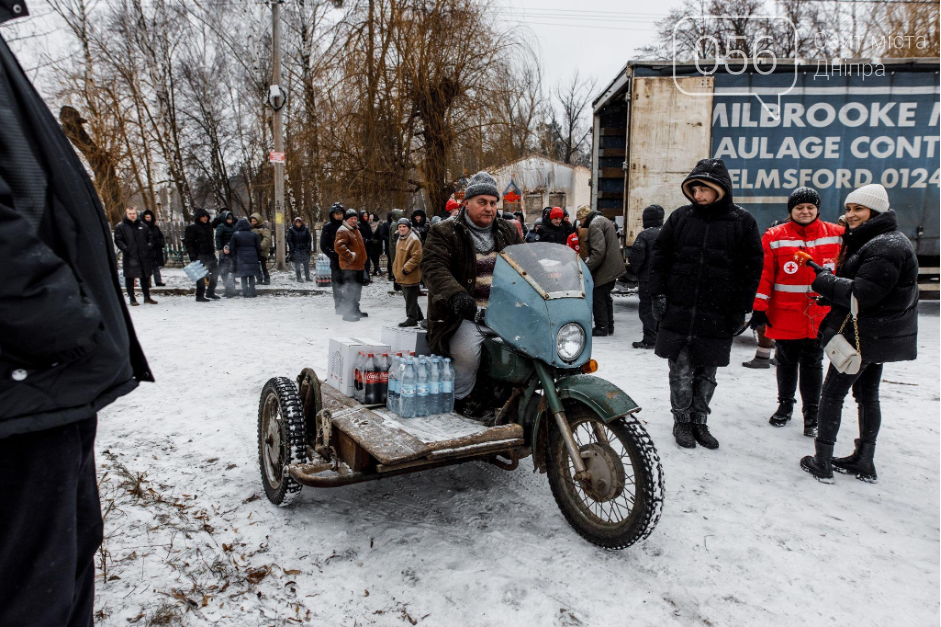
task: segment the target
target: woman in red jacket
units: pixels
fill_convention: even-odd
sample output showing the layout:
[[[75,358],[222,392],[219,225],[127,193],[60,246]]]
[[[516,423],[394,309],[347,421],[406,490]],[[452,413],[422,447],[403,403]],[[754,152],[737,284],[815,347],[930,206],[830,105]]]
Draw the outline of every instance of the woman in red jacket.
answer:
[[[833,269],[839,254],[843,227],[819,219],[820,196],[814,189],[803,187],[793,191],[788,199],[789,221],[767,230],[763,238],[764,261],[762,276],[754,303],[751,324],[753,328],[766,324],[766,336],[776,341],[777,378],[779,407],[769,420],[771,426],[782,427],[791,419],[799,379],[804,421],[804,436],[815,437],[817,432],[817,415],[823,375],[822,366],[823,348],[818,339],[819,327],[830,308],[817,303],[817,294],[810,291],[815,272],[792,261],[795,250],[805,250],[818,265]]]

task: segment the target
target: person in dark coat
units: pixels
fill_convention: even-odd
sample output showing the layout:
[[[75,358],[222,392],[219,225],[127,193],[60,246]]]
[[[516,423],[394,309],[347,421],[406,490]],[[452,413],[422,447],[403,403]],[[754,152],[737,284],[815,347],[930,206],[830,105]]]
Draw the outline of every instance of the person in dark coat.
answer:
[[[374,232],[372,226],[369,221],[369,214],[365,211],[361,211],[358,217],[357,227],[363,239],[366,252],[365,271],[368,275],[372,275],[372,255],[371,251],[374,238]]]
[[[801,467],[822,482],[833,483],[833,470],[855,476],[862,481],[876,483],[877,475],[873,460],[876,441],[881,425],[879,390],[884,363],[913,360],[917,357],[918,262],[910,240],[898,230],[896,213],[890,208],[888,194],[882,185],[870,184],[851,192],[845,200],[847,225],[835,273],[820,265],[811,287],[832,307],[821,327],[821,343],[825,346],[839,332],[855,347],[855,333],[852,319],[848,319],[852,300],[858,302],[857,327],[862,363],[857,374],[840,373],[831,363],[824,382],[818,410],[818,432],[815,442],[815,455],[801,459]],[[852,387],[859,407],[859,439],[855,440],[855,450],[849,457],[831,459],[840,426],[844,398]]]
[[[234,214],[223,207],[220,211],[220,215],[213,221],[214,227],[215,244],[219,273],[224,285],[224,293],[227,298],[235,296],[237,292],[233,276],[233,262],[229,256],[225,254],[224,249],[234,233],[236,220]]]
[[[542,226],[543,222],[542,218],[537,218],[534,222],[532,227],[526,235],[524,239],[525,243],[535,243],[541,241]]]
[[[569,225],[563,221],[565,213],[563,209],[556,207],[551,209],[548,215],[548,219],[544,219],[542,225],[540,238],[539,242],[566,245],[568,237],[573,231]]]
[[[336,313],[340,313],[341,296],[339,288],[342,282],[341,270],[338,253],[334,249],[334,244],[337,232],[342,225],[345,212],[344,206],[337,202],[331,208],[328,222],[321,227],[320,248],[321,252],[327,256],[330,262],[331,274],[331,288]]]
[[[234,261],[234,275],[241,279],[242,297],[253,298],[257,296],[255,285],[258,272],[258,268],[263,256],[260,236],[255,232],[247,219],[243,218],[236,223],[236,230],[226,248],[227,253],[231,255]]]
[[[214,252],[214,234],[211,226],[209,213],[204,209],[197,209],[194,213],[194,221],[184,229],[183,243],[191,262],[201,261],[207,270],[209,274],[196,282],[196,302],[208,302],[221,299],[215,294],[218,272],[218,266]]]
[[[451,357],[454,362],[454,390],[456,399],[465,399],[475,386],[483,335],[474,320],[478,307],[485,308],[489,302],[490,284],[498,253],[509,245],[522,243],[517,229],[507,221],[497,217],[496,205],[499,197],[495,179],[486,172],[479,172],[472,177],[465,191],[464,206],[455,217],[443,221],[431,228],[423,250],[421,273],[428,290],[428,341],[432,353]]]
[[[155,286],[164,286],[161,275],[160,268],[166,265],[166,239],[156,220],[156,217],[153,211],[146,209],[140,217],[146,225],[150,228],[152,236],[151,258],[152,274]]]
[[[134,307],[138,305],[134,291],[135,279],[139,279],[144,298],[144,302],[150,304],[158,304],[150,296],[149,289],[152,271],[152,253],[153,243],[151,230],[138,218],[136,207],[128,207],[122,220],[114,229],[114,244],[122,252],[122,269],[130,304]]]
[[[369,223],[373,232],[373,239],[368,249],[368,253],[370,258],[372,271],[372,276],[378,276],[380,273],[380,258],[383,251],[383,236],[381,232],[382,228],[387,223],[379,220],[378,216],[374,212],[369,214]]]
[[[121,289],[110,226],[86,169],[58,123],[0,35],[0,345],[0,621],[0,625],[91,626],[94,619],[95,558],[102,539],[103,528],[94,457],[97,412],[153,377],[138,341]],[[0,23],[29,13],[23,0],[0,0]]]
[[[430,224],[425,211],[421,209],[416,209],[412,211],[411,217],[412,227],[417,232],[422,243],[424,245],[430,228]]]
[[[379,257],[384,253],[387,257],[387,278],[392,279],[392,257],[389,251],[389,240],[390,230],[393,228],[391,214],[388,214],[385,221],[381,221],[376,228],[374,233],[375,239],[374,245],[375,263],[374,273],[379,274]]]
[[[744,327],[746,314],[751,310],[761,274],[763,255],[757,223],[751,215],[733,202],[731,178],[722,159],[705,159],[700,161],[682,183],[682,192],[692,203],[676,209],[666,221],[654,243],[650,260],[649,283],[654,316],[659,323],[655,354],[669,360],[671,403],[675,421],[674,436],[681,447],[694,448],[697,442],[708,448],[718,448],[718,443],[706,425],[710,401],[716,386],[716,369],[728,365],[733,336]]]
[[[652,302],[649,285],[650,259],[653,245],[659,233],[664,221],[664,210],[662,206],[653,204],[644,209],[642,215],[643,229],[637,236],[631,248],[630,259],[630,265],[638,280],[638,293],[639,301],[638,314],[642,323],[643,335],[641,341],[632,343],[632,348],[651,349],[655,347],[657,328],[657,324],[652,311]]]
[[[297,281],[301,283],[301,270],[304,269],[305,279],[307,282],[311,282],[310,271],[310,258],[312,250],[312,235],[309,229],[304,223],[302,217],[295,217],[291,228],[287,231],[285,239],[290,258],[294,266]]]
[[[587,252],[585,263],[591,273],[594,282],[593,299],[593,314],[595,325],[591,332],[596,338],[614,334],[613,303],[611,292],[618,277],[626,271],[614,224],[597,210],[590,210],[584,218],[584,227],[587,232],[585,244]],[[575,233],[574,228],[570,233]]]

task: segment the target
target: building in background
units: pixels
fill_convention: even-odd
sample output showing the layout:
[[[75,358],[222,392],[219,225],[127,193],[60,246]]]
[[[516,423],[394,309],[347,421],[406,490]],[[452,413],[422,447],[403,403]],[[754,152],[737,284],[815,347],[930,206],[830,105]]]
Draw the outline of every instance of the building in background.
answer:
[[[523,210],[526,217],[526,222],[530,223],[541,215],[542,209],[547,206],[557,206],[567,209],[573,218],[577,207],[590,202],[591,196],[591,171],[583,166],[568,164],[542,156],[530,155],[505,165],[488,169],[497,181],[497,185],[501,192],[501,208],[506,211]]]

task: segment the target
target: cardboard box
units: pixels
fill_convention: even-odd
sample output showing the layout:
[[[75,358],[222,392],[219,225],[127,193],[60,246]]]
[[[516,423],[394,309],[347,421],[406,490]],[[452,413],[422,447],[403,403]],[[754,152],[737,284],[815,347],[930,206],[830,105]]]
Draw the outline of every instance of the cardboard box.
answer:
[[[359,352],[390,353],[390,346],[373,341],[354,338],[334,338],[330,340],[328,351],[328,370],[327,383],[345,395],[352,397],[354,389],[354,363]]]
[[[381,339],[383,344],[388,344],[391,348],[391,353],[404,352],[413,352],[417,355],[429,355],[431,352],[427,340],[427,332],[419,328],[407,328],[383,327],[381,333]]]

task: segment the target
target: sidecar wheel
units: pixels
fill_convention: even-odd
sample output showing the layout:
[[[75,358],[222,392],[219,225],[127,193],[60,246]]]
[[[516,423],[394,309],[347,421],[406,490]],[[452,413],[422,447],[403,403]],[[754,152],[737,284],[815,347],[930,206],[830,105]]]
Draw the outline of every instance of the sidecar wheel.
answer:
[[[259,460],[263,486],[267,497],[272,503],[284,507],[288,506],[299,493],[302,487],[285,471],[289,464],[303,462],[306,458],[306,435],[302,405],[295,383],[286,377],[277,377],[269,380],[263,388],[259,404],[258,429]]]
[[[649,536],[659,520],[663,502],[663,474],[659,458],[652,441],[641,424],[631,416],[606,423],[587,407],[579,404],[566,406],[567,418],[586,465],[592,470],[593,481],[587,483],[574,480],[575,471],[559,430],[553,426],[549,433],[549,449],[548,478],[553,495],[567,521],[587,541],[607,549],[623,549]]]

